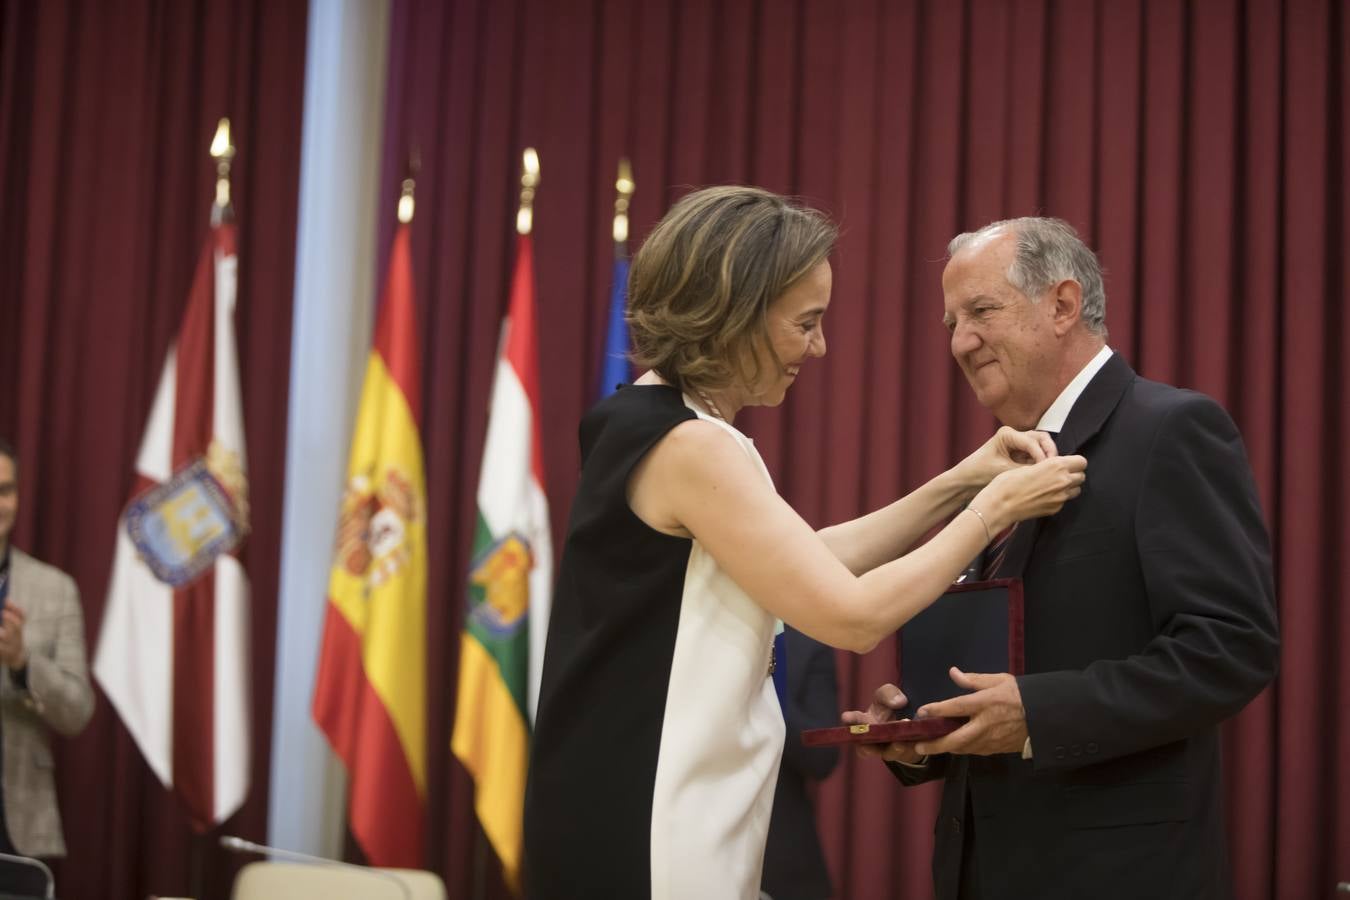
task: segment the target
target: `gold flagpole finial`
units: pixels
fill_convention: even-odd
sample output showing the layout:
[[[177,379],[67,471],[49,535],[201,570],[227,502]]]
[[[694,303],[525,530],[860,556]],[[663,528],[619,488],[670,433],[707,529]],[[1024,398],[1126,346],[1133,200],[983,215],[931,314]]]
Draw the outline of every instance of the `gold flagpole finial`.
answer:
[[[400,198],[397,207],[397,214],[398,220],[402,225],[411,223],[414,213],[414,201],[415,181],[420,170],[420,151],[415,146],[409,156],[406,176],[402,183]]]
[[[616,183],[616,189],[615,212],[613,226],[613,238],[617,245],[627,242],[629,230],[629,220],[628,211],[635,187],[630,161],[626,158],[621,158],[618,165],[618,175]]]
[[[412,221],[414,212],[414,180],[411,176],[402,182],[402,190],[397,209],[398,221],[402,224],[408,224]]]
[[[538,155],[534,148],[525,148],[523,155],[520,201],[517,218],[517,230],[520,235],[530,235],[532,228],[532,209],[534,196],[540,181],[540,168]]]
[[[236,149],[231,140],[229,118],[221,118],[210,147],[210,154],[216,162],[217,174],[215,202],[215,209],[222,213],[229,208],[231,203],[230,188],[230,171],[232,160],[236,153]]]

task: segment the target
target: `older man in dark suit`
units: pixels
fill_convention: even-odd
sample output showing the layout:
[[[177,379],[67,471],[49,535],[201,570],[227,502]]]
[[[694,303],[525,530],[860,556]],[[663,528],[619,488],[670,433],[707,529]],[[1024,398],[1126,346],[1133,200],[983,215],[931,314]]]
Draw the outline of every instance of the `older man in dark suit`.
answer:
[[[1225,411],[1207,396],[1142,379],[1106,345],[1105,296],[1097,258],[1063,221],[1031,218],[1000,222],[953,240],[942,284],[952,352],[979,399],[1004,424],[1053,432],[1060,452],[1086,455],[1088,476],[1082,495],[1049,519],[1024,523],[992,544],[982,575],[1025,579],[1025,675],[952,673],[969,694],[916,711],[920,715],[970,717],[961,729],[937,741],[878,749],[906,785],[945,777],[933,868],[938,898],[1216,898],[1231,895],[1224,836],[1218,724],[1238,711],[1272,680],[1278,662],[1278,638],[1269,541],[1240,435]],[[881,720],[905,703],[900,691],[887,684],[868,711],[846,714],[846,721]]]
[[[21,552],[9,542],[18,507],[18,468],[13,447],[0,438],[0,754],[4,755],[0,769],[0,851],[36,857],[58,857],[66,855],[54,786],[50,731],[72,736],[84,728],[92,714],[94,699],[87,673],[83,619],[77,588],[70,576]],[[23,874],[0,866],[0,890]]]

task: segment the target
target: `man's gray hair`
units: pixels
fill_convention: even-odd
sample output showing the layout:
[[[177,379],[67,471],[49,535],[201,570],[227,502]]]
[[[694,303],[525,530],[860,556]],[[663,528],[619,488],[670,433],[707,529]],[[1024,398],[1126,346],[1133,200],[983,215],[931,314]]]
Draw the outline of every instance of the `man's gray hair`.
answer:
[[[1044,291],[1061,281],[1071,279],[1079,283],[1082,290],[1082,319],[1089,332],[1105,337],[1107,332],[1105,323],[1106,301],[1101,266],[1094,252],[1081,240],[1073,227],[1061,219],[1041,217],[1021,217],[988,224],[977,231],[958,234],[948,245],[949,256],[997,231],[1008,230],[1016,236],[1015,258],[1006,275],[1008,282],[1035,303]]]

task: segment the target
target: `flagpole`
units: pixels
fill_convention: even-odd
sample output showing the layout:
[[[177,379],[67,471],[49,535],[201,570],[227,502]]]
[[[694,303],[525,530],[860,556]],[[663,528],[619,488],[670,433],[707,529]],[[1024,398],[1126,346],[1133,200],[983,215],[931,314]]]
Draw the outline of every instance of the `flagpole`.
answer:
[[[407,162],[405,177],[402,182],[400,196],[397,204],[396,213],[397,222],[401,225],[410,225],[414,216],[414,209],[415,181],[420,172],[420,152],[415,148],[410,152]]]
[[[616,255],[622,256],[626,255],[629,226],[629,209],[635,186],[630,162],[626,157],[619,160],[616,184],[616,198],[614,206],[613,235]]]
[[[599,370],[596,399],[603,399],[613,393],[617,385],[631,381],[632,371],[629,361],[630,339],[624,316],[625,311],[628,264],[629,208],[636,187],[630,162],[626,157],[619,160],[615,186],[616,192],[613,223],[614,261]]]
[[[409,175],[402,183],[401,195],[398,203],[397,212],[398,222],[405,225],[410,224],[413,218],[414,210],[414,192],[415,184],[413,176]]]
[[[210,227],[214,229],[233,220],[230,174],[233,159],[237,151],[231,139],[229,117],[221,117],[219,121],[208,151],[216,166],[215,194],[210,214]],[[206,859],[216,846],[216,841],[209,836],[215,826],[209,824],[201,831],[194,830],[189,863],[189,884],[191,895],[195,897],[203,897],[206,889]]]
[[[231,140],[229,118],[223,117],[219,121],[210,149],[210,154],[216,163],[217,174],[215,198],[211,213],[211,226],[216,226],[233,220],[230,175],[232,161],[237,151]]]
[[[522,162],[521,188],[516,227],[519,235],[528,236],[532,233],[533,200],[540,181],[540,168],[538,154],[534,148],[528,147],[523,151]]]

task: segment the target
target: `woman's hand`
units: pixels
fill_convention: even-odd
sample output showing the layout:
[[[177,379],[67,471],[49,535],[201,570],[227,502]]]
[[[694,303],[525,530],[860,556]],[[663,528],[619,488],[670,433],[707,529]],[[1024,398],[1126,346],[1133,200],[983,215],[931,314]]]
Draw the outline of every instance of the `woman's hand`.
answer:
[[[996,534],[1015,522],[1053,515],[1069,500],[1079,496],[1085,479],[1086,459],[1081,455],[1047,458],[1033,464],[1012,468],[995,477],[970,503],[986,517],[990,531]]]
[[[969,496],[982,488],[1003,472],[1057,456],[1057,451],[1050,435],[1039,431],[1020,431],[1004,425],[983,445],[956,466],[962,482],[968,486]]]
[[[909,704],[906,696],[893,684],[885,684],[878,688],[868,709],[864,711],[844,711],[840,719],[845,725],[876,724],[892,721],[895,717],[895,712]],[[922,764],[925,758],[916,751],[913,743],[893,743],[889,744],[860,744],[856,746],[858,757],[872,757],[914,765]]]

